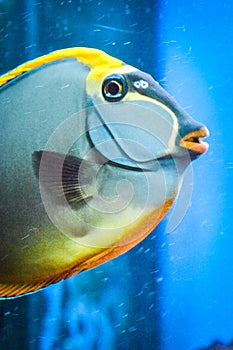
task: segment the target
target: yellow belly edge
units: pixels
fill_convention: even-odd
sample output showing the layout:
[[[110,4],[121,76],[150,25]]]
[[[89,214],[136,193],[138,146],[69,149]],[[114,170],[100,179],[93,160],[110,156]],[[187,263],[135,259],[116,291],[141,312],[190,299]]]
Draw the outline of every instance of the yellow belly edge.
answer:
[[[124,253],[142,241],[159,223],[172,205],[175,196],[165,202],[162,207],[154,210],[148,213],[139,220],[135,226],[141,233],[137,239],[131,240],[129,238],[134,229],[134,225],[124,231],[125,242],[121,240],[120,244],[115,243],[114,246],[103,248],[81,246],[80,244],[71,241],[74,246],[77,244],[84,254],[79,254],[70,259],[72,262],[63,262],[61,259],[61,264],[51,271],[47,271],[45,276],[39,276],[39,278],[33,279],[31,281],[25,280],[23,276],[21,281],[9,282],[0,283],[0,297],[12,297],[36,291],[49,285],[72,276],[80,272],[87,270],[104,263]]]

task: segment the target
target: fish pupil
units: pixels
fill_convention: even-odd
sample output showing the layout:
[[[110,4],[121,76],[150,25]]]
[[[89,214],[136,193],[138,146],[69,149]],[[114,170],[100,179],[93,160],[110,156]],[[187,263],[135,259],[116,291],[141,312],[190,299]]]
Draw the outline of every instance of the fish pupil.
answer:
[[[113,96],[118,94],[120,91],[120,87],[118,83],[116,82],[110,82],[107,87],[107,90],[108,94],[113,95]]]

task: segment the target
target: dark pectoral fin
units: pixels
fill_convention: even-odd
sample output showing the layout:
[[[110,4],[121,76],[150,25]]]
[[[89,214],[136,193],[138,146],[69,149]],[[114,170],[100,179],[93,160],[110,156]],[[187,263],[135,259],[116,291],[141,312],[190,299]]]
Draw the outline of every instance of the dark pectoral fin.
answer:
[[[71,155],[65,155],[60,153],[47,151],[38,151],[33,153],[32,158],[33,167],[35,175],[40,179],[40,181],[44,188],[51,192],[57,197],[65,196],[67,200],[70,204],[75,204],[85,199],[92,197],[93,182],[95,171],[95,164]]]

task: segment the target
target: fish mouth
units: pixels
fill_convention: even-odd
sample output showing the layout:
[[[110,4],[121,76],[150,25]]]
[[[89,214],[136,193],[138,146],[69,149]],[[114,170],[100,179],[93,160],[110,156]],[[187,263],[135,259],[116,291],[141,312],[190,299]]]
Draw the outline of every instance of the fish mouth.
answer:
[[[194,154],[200,155],[206,152],[207,151],[209,146],[208,143],[203,141],[204,138],[209,136],[209,132],[207,128],[205,127],[202,128],[191,132],[181,139],[180,144],[181,147],[185,148],[190,151],[196,153]]]

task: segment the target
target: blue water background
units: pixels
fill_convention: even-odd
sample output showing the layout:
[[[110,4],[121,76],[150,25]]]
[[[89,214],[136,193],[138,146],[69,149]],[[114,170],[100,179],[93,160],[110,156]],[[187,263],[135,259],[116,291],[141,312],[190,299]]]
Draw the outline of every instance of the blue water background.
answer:
[[[211,134],[209,141],[210,147],[208,153],[193,164],[194,174],[194,185],[191,205],[183,221],[171,235],[163,237],[166,248],[161,251],[161,267],[164,273],[162,297],[163,311],[161,315],[162,329],[162,350],[191,350],[203,348],[215,340],[228,344],[233,338],[233,233],[232,224],[233,206],[232,202],[233,166],[232,146],[233,116],[232,98],[233,82],[233,29],[232,25],[233,1],[197,1],[193,2],[173,0],[161,2],[159,25],[160,29],[159,52],[161,74],[160,78],[164,86],[168,89],[193,117],[199,119],[207,125]]]

